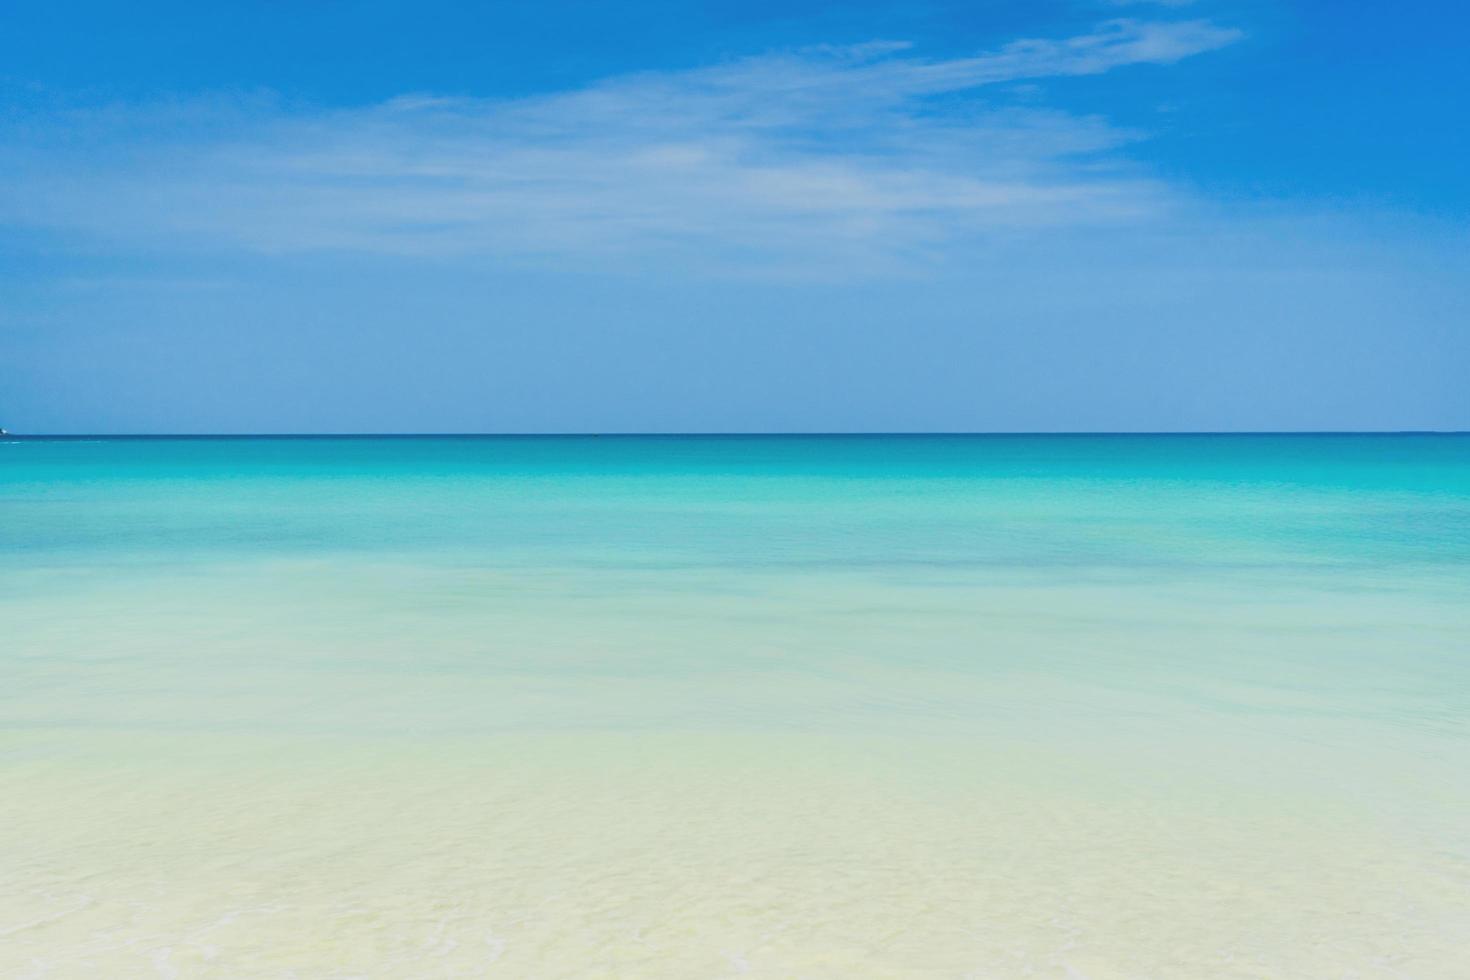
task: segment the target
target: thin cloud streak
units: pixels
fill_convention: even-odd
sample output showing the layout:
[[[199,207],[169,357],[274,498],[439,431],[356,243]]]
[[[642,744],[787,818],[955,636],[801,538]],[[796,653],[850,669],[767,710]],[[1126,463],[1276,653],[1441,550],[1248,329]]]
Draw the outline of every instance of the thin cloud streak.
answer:
[[[1100,120],[982,98],[975,90],[1007,83],[1092,75],[1132,65],[1164,65],[1235,42],[1241,34],[1203,21],[1149,22],[1117,19],[1085,35],[1058,40],[1022,40],[974,57],[930,61],[893,42],[762,56],[696,70],[623,76],[580,90],[515,100],[404,96],[374,107],[318,113],[250,110],[201,138],[191,125],[169,131],[166,113],[109,123],[116,149],[105,157],[42,144],[9,160],[10,179],[0,215],[11,222],[163,247],[204,245],[257,251],[350,250],[395,254],[614,259],[658,253],[691,257],[714,266],[869,268],[911,261],[964,238],[1141,219],[1167,212],[1177,197],[1171,189],[1126,163],[1116,151],[1137,137]],[[74,122],[72,130],[108,129],[95,117]]]

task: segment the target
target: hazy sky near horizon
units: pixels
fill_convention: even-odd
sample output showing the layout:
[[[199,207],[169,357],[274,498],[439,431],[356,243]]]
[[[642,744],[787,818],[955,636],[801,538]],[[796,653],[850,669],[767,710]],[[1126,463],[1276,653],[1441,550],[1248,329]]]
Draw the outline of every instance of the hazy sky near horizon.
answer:
[[[1461,51],[1470,9],[1449,1],[1392,5],[1320,0],[1029,0],[806,3],[547,0],[537,3],[366,2],[64,3],[12,0],[0,12],[0,425],[23,432],[1372,430],[1470,428],[1470,64]]]

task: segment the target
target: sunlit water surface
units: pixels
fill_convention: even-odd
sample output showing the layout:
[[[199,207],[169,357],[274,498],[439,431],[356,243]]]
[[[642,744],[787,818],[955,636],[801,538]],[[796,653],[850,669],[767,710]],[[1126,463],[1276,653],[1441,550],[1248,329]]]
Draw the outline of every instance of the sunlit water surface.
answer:
[[[1470,437],[1058,437],[75,440],[0,442],[0,976],[215,977],[1409,977],[1470,977]]]

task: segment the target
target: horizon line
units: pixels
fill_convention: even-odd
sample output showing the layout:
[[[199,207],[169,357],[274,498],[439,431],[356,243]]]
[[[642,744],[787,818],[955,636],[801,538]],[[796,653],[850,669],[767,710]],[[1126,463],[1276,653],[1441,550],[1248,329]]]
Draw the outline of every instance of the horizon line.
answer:
[[[21,433],[4,431],[2,438],[14,440],[197,439],[306,439],[601,438],[825,438],[959,437],[1204,436],[1333,436],[1468,435],[1470,429],[1369,429],[1243,430],[930,430],[796,431],[619,431],[491,432],[460,431],[416,432],[235,432]]]

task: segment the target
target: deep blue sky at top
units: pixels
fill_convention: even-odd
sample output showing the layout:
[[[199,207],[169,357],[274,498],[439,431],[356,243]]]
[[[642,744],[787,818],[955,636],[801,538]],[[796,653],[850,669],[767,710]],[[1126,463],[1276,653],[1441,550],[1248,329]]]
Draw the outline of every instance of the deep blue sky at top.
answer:
[[[1470,352],[1464,261],[1470,216],[1470,58],[1463,56],[1470,7],[1453,1],[1394,4],[1316,0],[951,0],[527,2],[77,3],[12,0],[0,11],[0,166],[11,200],[0,211],[0,329],[12,336],[0,375],[0,425],[53,430],[365,429],[1470,428],[1470,400],[1453,381],[1455,363]],[[804,234],[799,207],[752,229],[739,213],[690,218],[705,234],[670,265],[643,227],[632,238],[620,223],[591,264],[558,224],[524,249],[504,227],[567,205],[559,196],[446,245],[416,227],[411,243],[352,237],[325,214],[321,236],[284,240],[276,228],[243,228],[262,200],[279,207],[269,174],[331,148],[334,163],[310,180],[327,198],[365,177],[342,170],[342,146],[412,156],[482,124],[491,143],[457,144],[434,165],[560,147],[531,124],[509,150],[496,134],[500,109],[642,73],[676,87],[708,67],[890,40],[912,45],[894,57],[951,63],[1022,40],[1088,37],[1118,19],[1234,32],[1167,59],[1121,59],[1107,70],[1026,74],[989,88],[930,91],[897,122],[881,113],[845,129],[802,119],[780,130],[781,179],[833,174],[860,159],[863,177],[906,203],[843,205],[842,235],[863,223],[862,275],[770,275],[772,265],[799,268],[830,239],[765,256],[766,240]],[[1007,239],[944,213],[971,192],[912,203],[936,178],[964,180],[972,163],[990,179],[1052,187],[1126,166],[1131,194],[1169,197],[1168,218],[1007,219]],[[1045,121],[1079,140],[1094,122],[1111,133],[1079,153],[1049,148],[999,158],[951,153],[947,135],[982,111],[1010,113],[991,139],[1005,143]],[[446,117],[378,129],[377,107],[405,97],[461,99]],[[878,167],[906,137],[877,139],[874,126],[921,126],[944,119],[931,148]],[[251,189],[237,208],[200,224],[214,185]],[[579,208],[629,207],[618,179],[608,179]],[[710,179],[768,172],[774,142]],[[266,148],[271,163],[245,177],[233,168],[241,147]],[[136,189],[150,217],[106,206]],[[685,128],[637,148],[704,142]],[[371,175],[397,192],[422,172]],[[480,384],[464,364],[478,360],[499,383]],[[692,242],[695,229],[658,228],[657,236]],[[173,197],[171,166],[196,194]],[[624,126],[595,145],[630,146]],[[177,209],[180,219],[155,229],[151,214]],[[643,100],[598,111],[639,112]],[[400,411],[379,411],[385,388]]]
[[[772,49],[902,38],[937,56],[964,53],[1022,36],[1059,35],[1086,28],[1102,15],[1139,14],[1144,3],[1106,10],[1084,0],[848,0],[816,3],[766,0],[636,0],[627,3],[563,0],[469,3],[452,0],[345,0],[116,3],[9,0],[0,35],[0,67],[8,101],[146,99],[195,92],[271,90],[290,100],[329,105],[369,104],[409,92],[463,95],[522,95],[574,87],[627,71],[685,68]],[[1155,136],[1150,154],[1169,170],[1229,191],[1377,198],[1457,218],[1470,213],[1470,56],[1470,5],[1447,0],[1387,4],[1358,0],[1202,0],[1172,13],[1207,14],[1250,31],[1251,42],[1172,77],[1166,95],[1200,118]],[[1069,104],[1129,122],[1156,115],[1161,93],[1151,79],[1117,75],[1074,86]]]

